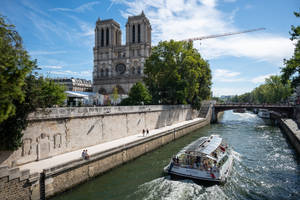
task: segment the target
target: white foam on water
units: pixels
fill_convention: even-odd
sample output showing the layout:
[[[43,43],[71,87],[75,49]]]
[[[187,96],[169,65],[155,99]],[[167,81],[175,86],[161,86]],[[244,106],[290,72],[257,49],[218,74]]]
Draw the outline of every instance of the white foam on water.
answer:
[[[261,129],[267,128],[269,126],[265,125],[258,125],[260,126],[256,126],[256,128]]]
[[[218,185],[216,185],[211,187],[207,187],[199,185],[188,179],[182,180],[171,180],[167,177],[163,177],[150,181],[138,187],[141,192],[146,192],[146,196],[142,199],[147,200],[154,200],[158,199],[165,200],[175,200],[173,199],[182,200],[191,200],[214,199],[229,199]]]
[[[233,112],[234,115],[237,115],[241,117],[242,118],[252,119],[256,117],[256,114],[248,113],[249,112],[241,113],[235,113]]]
[[[241,154],[233,150],[232,149],[232,153],[234,160],[236,160],[240,162],[241,160]]]
[[[267,134],[269,133],[263,133],[263,136],[262,134],[260,138],[265,139],[269,138],[271,136]]]

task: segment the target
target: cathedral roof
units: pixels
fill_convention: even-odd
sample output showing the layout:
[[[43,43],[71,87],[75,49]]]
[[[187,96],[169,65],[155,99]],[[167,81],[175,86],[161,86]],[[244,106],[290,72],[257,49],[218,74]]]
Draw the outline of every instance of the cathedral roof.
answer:
[[[99,17],[96,23],[98,25],[109,24],[113,24],[117,26],[118,27],[120,27],[120,24],[114,20],[112,19],[100,20],[100,19]]]
[[[149,21],[147,17],[145,15],[143,11],[142,11],[140,15],[133,16],[129,16],[128,18],[128,22],[132,20],[136,20],[145,19],[149,24]]]

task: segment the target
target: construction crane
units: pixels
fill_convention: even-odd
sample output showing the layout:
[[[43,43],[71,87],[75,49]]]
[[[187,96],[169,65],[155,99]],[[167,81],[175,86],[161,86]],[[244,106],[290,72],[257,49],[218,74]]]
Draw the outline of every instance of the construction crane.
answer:
[[[202,40],[207,39],[214,38],[227,36],[241,34],[251,32],[265,30],[265,28],[256,28],[258,29],[253,29],[237,32],[232,32],[221,34],[211,35],[207,36],[199,37],[190,38],[182,40],[180,41],[186,41],[190,42],[198,40]]]

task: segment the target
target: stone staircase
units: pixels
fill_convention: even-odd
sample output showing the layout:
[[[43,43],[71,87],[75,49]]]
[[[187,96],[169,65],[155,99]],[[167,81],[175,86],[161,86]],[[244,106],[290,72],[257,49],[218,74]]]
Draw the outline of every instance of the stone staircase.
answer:
[[[199,117],[204,118],[206,118],[208,112],[210,108],[211,102],[209,101],[204,101],[204,103],[203,101],[200,109],[199,112]]]

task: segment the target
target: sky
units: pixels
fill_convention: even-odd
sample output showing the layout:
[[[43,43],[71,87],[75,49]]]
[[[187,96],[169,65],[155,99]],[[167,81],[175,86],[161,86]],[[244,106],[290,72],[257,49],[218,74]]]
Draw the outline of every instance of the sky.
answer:
[[[79,0],[0,0],[0,14],[5,16],[10,24],[14,24],[22,38],[25,49],[29,52],[32,59],[37,59],[38,66],[42,69],[39,72],[50,78],[61,77],[72,77],[92,80],[93,62],[94,30],[97,19],[113,19],[121,25],[123,45],[125,41],[125,26],[128,16],[137,15],[143,11],[150,21],[152,28],[152,46],[157,45],[159,41],[172,39],[177,40],[241,31],[265,27],[265,30],[198,41],[194,41],[194,47],[198,49],[203,58],[209,62],[212,73],[212,90],[214,96],[243,94],[252,90],[264,82],[267,77],[280,74],[284,59],[288,59],[293,55],[294,45],[290,38],[289,32],[292,25],[300,25],[300,19],[295,17],[293,11],[299,11],[300,1],[296,0],[101,0],[97,1]]]

